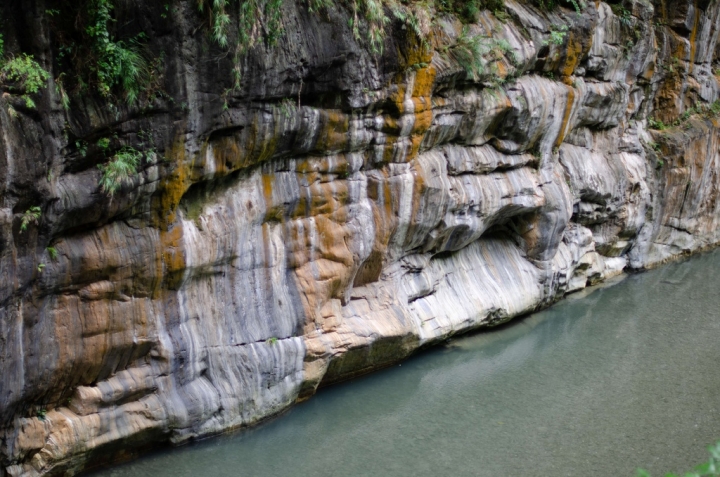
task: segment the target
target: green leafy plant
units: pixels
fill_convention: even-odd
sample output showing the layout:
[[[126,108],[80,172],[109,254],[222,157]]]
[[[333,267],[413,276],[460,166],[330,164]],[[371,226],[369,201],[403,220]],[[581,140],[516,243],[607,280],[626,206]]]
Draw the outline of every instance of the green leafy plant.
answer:
[[[21,96],[28,108],[35,108],[35,104],[30,95],[37,93],[46,84],[51,75],[46,71],[35,61],[32,55],[22,54],[4,63],[0,72],[0,81],[5,82],[14,82],[22,92]]]
[[[280,111],[283,116],[287,118],[290,118],[294,112],[295,104],[292,100],[288,98],[284,98],[280,103]]]
[[[547,45],[551,44],[556,45],[563,45],[568,32],[568,25],[559,25],[561,26],[552,25],[550,29],[550,37],[544,40],[543,41],[543,45]]]
[[[89,62],[90,71],[94,74],[96,84],[100,93],[104,97],[111,96],[113,88],[120,86],[128,103],[135,103],[148,82],[149,70],[148,61],[142,53],[140,43],[142,35],[128,41],[116,40],[112,37],[109,31],[109,24],[114,21],[112,17],[113,4],[111,0],[91,0],[88,7],[88,25],[85,29],[85,33],[89,39],[94,61]]]
[[[366,34],[370,44],[371,50],[376,53],[381,53],[383,49],[385,33],[385,27],[389,22],[389,18],[385,15],[383,0],[352,0],[351,4],[352,12],[352,16],[350,20],[350,25],[356,39],[361,39],[360,25],[363,19],[366,25]]]
[[[497,15],[503,16],[505,7],[503,0],[436,0],[435,5],[436,9],[443,13],[449,13],[457,15],[463,21],[467,23],[475,23],[479,20],[479,15],[482,10],[488,10]]]
[[[108,138],[102,138],[97,141],[97,145],[101,150],[106,151],[109,149],[110,145],[110,139]]]
[[[720,477],[720,442],[715,443],[717,444],[708,447],[708,449],[710,456],[708,460],[697,466],[691,471],[684,474],[683,477]],[[636,473],[636,477],[651,477],[650,473],[643,469],[638,469]],[[681,477],[679,474],[669,473],[664,476],[667,477]]]
[[[266,340],[266,342],[267,344],[272,346],[273,345],[277,343],[278,339],[277,337],[272,337]]]
[[[56,248],[51,246],[49,247],[46,248],[46,249],[51,259],[51,260],[56,261],[58,257],[58,252]]]
[[[557,9],[561,4],[562,0],[530,0],[541,9],[547,11],[553,11]],[[586,7],[586,3],[582,0],[564,0],[568,3],[573,7],[577,14],[581,14],[582,9]]]
[[[697,115],[701,116],[707,119],[717,118],[720,117],[720,100],[717,100],[712,103],[706,104],[698,102],[693,106],[688,108],[675,120],[668,124],[654,118],[648,118],[648,127],[657,130],[664,130],[673,127],[677,127],[682,125],[686,128],[690,128],[689,119]]]
[[[97,165],[102,173],[99,183],[102,191],[112,198],[122,185],[131,183],[131,178],[137,173],[137,169],[143,156],[142,153],[130,147],[122,147],[111,159],[107,164]]]
[[[87,149],[88,145],[85,141],[79,140],[74,143],[79,154],[84,158],[87,154]]]
[[[238,34],[238,41],[237,48],[242,52],[253,47],[258,40],[263,39],[272,45],[276,42],[283,30],[280,8],[283,0],[245,0],[239,3],[237,20]],[[198,11],[204,12],[206,8],[209,14],[210,29],[212,38],[220,47],[229,47],[229,29],[232,23],[228,10],[230,6],[231,0],[197,0]]]
[[[475,81],[479,80],[484,76],[490,76],[490,83],[494,86],[501,84],[503,80],[497,76],[492,68],[488,68],[487,65],[492,65],[506,55],[509,55],[512,63],[516,62],[515,54],[507,41],[503,39],[497,39],[476,35],[471,35],[468,27],[464,27],[461,34],[454,45],[445,50],[450,55],[456,60],[465,71],[468,77]]]
[[[41,409],[39,409],[36,413],[37,418],[43,421],[46,419],[47,410],[43,408]]]
[[[626,9],[625,7],[620,4],[611,4],[611,8],[613,12],[619,19],[622,25],[626,26],[630,26],[632,23],[632,16],[631,12]]]
[[[37,271],[40,273],[42,272],[46,265],[43,263],[39,263],[37,267]]]
[[[142,129],[136,134],[140,142],[139,147],[144,151],[144,155],[147,162],[149,162],[153,159],[159,155],[157,151],[155,143],[154,134],[150,131],[144,130],[146,129]],[[165,158],[161,156],[161,158]]]
[[[61,104],[65,110],[70,110],[70,99],[64,86],[63,81],[64,73],[61,73],[59,77],[55,79],[56,93],[60,96]]]
[[[423,21],[418,13],[419,10],[415,10],[405,5],[396,3],[392,5],[391,9],[393,17],[401,22],[406,27],[413,32],[416,38],[419,39],[422,46],[427,49],[429,45],[426,40],[422,25]]]
[[[237,3],[237,15],[236,19],[237,33],[237,40],[234,46],[233,86],[230,91],[240,88],[241,73],[242,73],[240,60],[242,55],[260,41],[264,41],[271,46],[276,44],[284,30],[281,13],[282,0],[197,0],[197,6],[200,13],[205,12],[207,6],[211,36],[214,42],[223,48],[230,48],[229,40],[230,28],[233,23],[229,13],[230,3]],[[227,94],[224,98],[224,110],[228,107]],[[327,0],[322,0],[317,2],[324,4]]]
[[[720,116],[720,100],[717,100],[712,103],[711,104],[708,109],[708,114],[714,117]]]
[[[37,225],[41,216],[41,208],[38,206],[33,206],[26,210],[21,216],[20,229],[21,233],[25,231],[30,223],[36,224]]]
[[[648,126],[652,129],[659,130],[663,130],[667,128],[668,126],[660,120],[657,120],[651,117],[652,118],[648,118]]]

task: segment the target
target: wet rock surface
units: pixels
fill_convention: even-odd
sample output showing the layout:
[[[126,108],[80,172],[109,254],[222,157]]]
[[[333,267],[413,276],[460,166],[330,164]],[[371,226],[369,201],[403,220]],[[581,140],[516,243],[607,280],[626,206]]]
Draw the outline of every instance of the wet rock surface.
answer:
[[[197,27],[200,21],[193,2],[179,2],[161,27],[159,6],[127,3],[116,12],[149,33],[150,48],[164,52],[163,75],[166,94],[142,110],[121,105],[116,111],[97,98],[75,95],[66,111],[55,88],[44,90],[35,111],[8,112],[11,96],[0,97],[0,475],[72,474],[90,463],[123,458],[156,442],[178,443],[252,424],[312,395],[318,387],[387,365],[427,345],[549,305],[565,295],[630,269],[641,269],[718,244],[719,122],[696,107],[718,100],[718,81],[714,75],[720,8],[716,3],[589,3],[580,14],[560,7],[550,14],[525,3],[507,0],[504,22],[484,11],[471,34],[508,42],[508,50],[485,59],[485,74],[473,79],[458,61],[457,49],[467,31],[458,20],[442,16],[430,26],[427,50],[400,24],[392,24],[381,55],[354,38],[342,6],[323,15],[309,14],[304,3],[285,2],[282,10],[285,32],[276,47],[257,45],[242,62],[242,89],[232,91],[232,64]],[[8,2],[1,13],[17,27],[6,35],[7,44],[31,49],[43,64],[51,65],[54,53],[49,27],[32,15],[54,5],[51,1]],[[97,185],[104,157],[95,144],[103,137],[157,151],[112,199]],[[21,231],[22,213],[33,205],[42,208],[40,220]],[[560,24],[569,26],[560,43],[549,40]],[[649,119],[673,125],[663,130],[651,129]]]

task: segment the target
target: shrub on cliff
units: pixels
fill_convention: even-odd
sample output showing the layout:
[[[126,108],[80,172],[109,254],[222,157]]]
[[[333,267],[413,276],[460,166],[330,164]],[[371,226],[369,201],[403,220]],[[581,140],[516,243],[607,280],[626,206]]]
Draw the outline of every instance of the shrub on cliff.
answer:
[[[131,182],[131,178],[137,173],[137,169],[143,156],[142,153],[130,147],[122,147],[112,158],[107,164],[97,166],[103,172],[99,183],[101,190],[112,197],[122,185],[126,184]]]
[[[31,97],[31,95],[38,93],[41,88],[47,84],[50,74],[39,65],[32,55],[22,54],[5,60],[4,53],[4,41],[2,35],[0,35],[0,85],[13,87],[25,102],[26,107],[31,108],[35,108],[35,103]]]

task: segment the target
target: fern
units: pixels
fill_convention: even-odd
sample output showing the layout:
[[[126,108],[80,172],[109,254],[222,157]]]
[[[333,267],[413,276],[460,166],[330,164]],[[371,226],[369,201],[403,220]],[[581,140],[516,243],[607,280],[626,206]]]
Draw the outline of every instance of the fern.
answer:
[[[458,63],[465,71],[468,77],[474,81],[478,81],[484,76],[491,73],[495,74],[495,70],[488,71],[487,64],[498,60],[505,55],[509,55],[511,63],[516,64],[517,58],[508,41],[503,39],[495,39],[478,35],[471,35],[468,26],[462,28],[463,29],[455,44],[447,50],[448,52]],[[494,86],[499,86],[504,80],[494,75],[492,82]]]
[[[56,248],[54,247],[47,247],[46,249],[51,259],[51,260],[56,261],[58,257],[58,252]]]
[[[38,224],[41,216],[41,208],[38,206],[33,206],[26,210],[21,216],[20,231],[23,232],[25,231],[30,223]]]
[[[100,94],[105,97],[111,96],[113,87],[120,86],[123,90],[127,102],[131,104],[135,103],[149,81],[150,69],[147,60],[142,53],[139,40],[142,36],[126,42],[112,40],[108,27],[113,20],[111,14],[113,7],[111,0],[92,0],[88,10],[90,18],[89,26],[85,30],[92,43],[92,50],[95,56],[95,60],[91,67],[97,78],[97,84]]]
[[[132,182],[132,177],[137,173],[137,169],[143,156],[142,153],[130,147],[122,147],[107,164],[97,166],[102,173],[99,183],[102,191],[112,197],[124,184],[128,184]]]

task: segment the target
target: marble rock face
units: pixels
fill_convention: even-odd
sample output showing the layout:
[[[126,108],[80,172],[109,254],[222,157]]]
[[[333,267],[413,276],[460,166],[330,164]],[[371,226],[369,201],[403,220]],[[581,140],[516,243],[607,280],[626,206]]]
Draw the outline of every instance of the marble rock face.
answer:
[[[93,463],[109,462],[162,442],[178,443],[255,423],[311,396],[318,388],[401,360],[415,350],[463,332],[500,323],[548,305],[567,294],[631,269],[643,269],[720,243],[720,123],[708,107],[720,97],[716,70],[720,7],[717,2],[627,0],[617,5],[590,1],[580,14],[562,7],[548,14],[525,2],[506,0],[507,19],[485,11],[469,29],[453,18],[441,16],[428,27],[426,49],[398,21],[389,25],[382,55],[354,37],[342,5],[322,15],[309,14],[304,2],[284,2],[284,33],[276,46],[257,45],[242,62],[242,87],[228,94],[233,64],[201,33],[189,33],[199,21],[195,2],[179,2],[162,28],[154,28],[161,4],[127,1],[115,11],[148,31],[152,51],[164,51],[164,95],[143,111],[124,106],[112,111],[100,98],[73,96],[70,110],[64,110],[55,87],[40,94],[37,110],[8,114],[12,94],[0,100],[0,476],[70,475]],[[135,177],[111,198],[99,189],[100,165],[106,160],[95,142],[114,133],[116,144],[139,144],[152,135],[153,152]],[[18,27],[5,35],[8,46],[26,40],[43,64],[51,65],[54,52],[48,24],[27,13],[46,9],[45,2],[9,0],[1,13]],[[463,68],[461,49],[468,35],[481,36],[490,46],[477,76]],[[21,214],[31,206],[41,206],[41,219],[21,231]],[[560,42],[550,38],[568,24]]]

